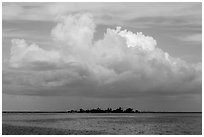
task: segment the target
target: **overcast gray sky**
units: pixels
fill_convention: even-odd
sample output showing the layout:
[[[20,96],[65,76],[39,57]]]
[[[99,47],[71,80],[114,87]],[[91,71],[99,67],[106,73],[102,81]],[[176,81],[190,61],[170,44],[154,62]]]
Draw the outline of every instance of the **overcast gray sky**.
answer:
[[[2,73],[3,99],[3,110],[61,110],[100,107],[104,108],[111,107],[131,107],[142,110],[167,111],[201,111],[202,109],[202,44],[202,3],[3,3],[2,18],[2,60],[3,68]]]

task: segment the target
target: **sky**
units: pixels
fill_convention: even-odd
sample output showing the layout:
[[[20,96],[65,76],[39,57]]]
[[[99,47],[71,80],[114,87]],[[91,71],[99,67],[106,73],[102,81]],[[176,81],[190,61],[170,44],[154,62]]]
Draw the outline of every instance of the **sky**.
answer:
[[[202,3],[90,3],[4,3],[2,7],[2,102],[3,110],[34,111],[60,111],[83,108],[87,109],[99,107],[104,108],[110,107],[114,108],[121,107],[125,108],[130,107],[144,111],[202,111],[202,11]]]

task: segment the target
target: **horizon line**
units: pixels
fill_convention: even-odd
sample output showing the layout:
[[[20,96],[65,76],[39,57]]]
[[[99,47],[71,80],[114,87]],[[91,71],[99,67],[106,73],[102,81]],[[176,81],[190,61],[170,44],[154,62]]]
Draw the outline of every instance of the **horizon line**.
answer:
[[[25,110],[21,111],[17,111],[13,110],[15,111],[11,110],[5,110],[7,111],[2,111],[2,113],[71,113],[67,111],[69,111],[70,110],[64,111],[23,111]],[[132,112],[135,113],[202,113],[202,111],[140,111],[138,112]],[[71,112],[73,113],[88,113],[86,112]],[[106,113],[113,113],[111,112],[103,112]],[[126,112],[120,112],[123,113],[128,113]],[[88,112],[91,113],[95,113],[93,112]]]

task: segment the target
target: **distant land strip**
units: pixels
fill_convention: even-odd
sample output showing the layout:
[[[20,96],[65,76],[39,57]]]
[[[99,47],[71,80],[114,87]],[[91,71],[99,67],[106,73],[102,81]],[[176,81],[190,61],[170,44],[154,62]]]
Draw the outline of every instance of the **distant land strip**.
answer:
[[[2,111],[2,113],[68,113],[70,112],[64,111]],[[201,112],[162,112],[148,111],[142,111],[140,112],[136,112],[139,113],[203,113]],[[115,113],[113,112],[100,112],[103,113]],[[88,112],[91,113],[99,113],[97,112]],[[79,112],[72,112],[75,113],[81,113]],[[87,112],[82,112],[85,113]],[[124,111],[123,113],[125,113]]]
[[[131,108],[124,109],[121,107],[115,109],[109,108],[108,108],[104,110],[98,107],[99,108],[87,109],[82,109],[82,108],[78,110],[74,110],[60,111],[7,111],[9,110],[5,111],[1,111],[4,113],[203,113],[201,112],[177,112],[173,111],[175,112],[169,111],[144,111],[134,110]]]

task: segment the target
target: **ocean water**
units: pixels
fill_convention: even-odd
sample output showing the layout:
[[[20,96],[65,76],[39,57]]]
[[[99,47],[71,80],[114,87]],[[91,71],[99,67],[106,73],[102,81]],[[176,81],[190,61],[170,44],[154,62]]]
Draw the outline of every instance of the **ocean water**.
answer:
[[[114,134],[125,135],[135,135],[139,134],[146,135],[153,135],[157,134],[170,135],[192,135],[190,134],[198,135],[202,134],[202,113],[127,113],[116,113],[95,113],[97,114],[89,113],[35,113],[2,113],[2,133],[5,134],[67,134],[99,134],[110,135]]]

